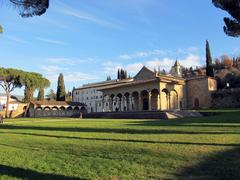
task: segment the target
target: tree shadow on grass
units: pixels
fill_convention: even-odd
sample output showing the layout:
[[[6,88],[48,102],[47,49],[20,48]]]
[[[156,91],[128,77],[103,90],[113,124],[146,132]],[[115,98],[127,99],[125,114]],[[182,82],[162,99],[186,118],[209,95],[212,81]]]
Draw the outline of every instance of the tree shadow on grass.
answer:
[[[190,142],[172,141],[165,141],[149,140],[131,139],[122,139],[104,138],[89,138],[85,137],[67,136],[55,135],[45,134],[29,133],[7,132],[3,132],[6,134],[13,134],[31,136],[35,136],[51,138],[72,139],[70,140],[86,140],[91,141],[89,140],[96,141],[107,141],[118,142],[135,143],[139,143],[158,144],[164,144],[183,145],[189,145],[208,146],[215,146],[232,147],[240,147],[240,144],[238,143],[230,143],[226,144],[222,143],[216,143],[198,142]],[[0,143],[0,147],[1,145],[4,146],[17,147],[13,145],[9,145]],[[31,150],[35,150],[34,148]]]
[[[32,170],[15,167],[14,167],[3,165],[0,164],[0,177],[6,175],[6,176],[10,176],[12,178],[19,178],[29,180],[41,180],[45,179],[58,180],[80,180],[80,178],[73,177],[69,177],[61,175],[49,174],[42,173],[35,171]]]
[[[238,112],[226,112],[224,113],[219,114],[221,115],[192,118],[175,119],[171,120],[156,120],[134,121],[127,121],[129,122],[125,125],[138,126],[180,126],[185,127],[183,126],[202,127],[240,127],[240,113]],[[234,125],[230,125],[233,124],[234,122]]]
[[[233,149],[222,152],[220,152],[212,156],[205,159],[200,163],[197,165],[193,167],[188,167],[182,170],[179,174],[180,179],[202,179],[206,180],[211,179],[228,179],[235,180],[233,179],[239,180],[240,178],[240,149],[239,147],[237,148],[233,148]]]
[[[47,131],[53,131],[72,132],[79,132],[98,133],[111,133],[130,134],[181,134],[198,135],[200,134],[207,135],[236,134],[240,134],[240,131],[202,131],[190,130],[186,131],[182,130],[160,129],[143,129],[123,128],[99,128],[79,127],[57,127],[37,126],[24,126],[6,125],[2,125],[1,124],[0,129],[9,130],[28,130]]]

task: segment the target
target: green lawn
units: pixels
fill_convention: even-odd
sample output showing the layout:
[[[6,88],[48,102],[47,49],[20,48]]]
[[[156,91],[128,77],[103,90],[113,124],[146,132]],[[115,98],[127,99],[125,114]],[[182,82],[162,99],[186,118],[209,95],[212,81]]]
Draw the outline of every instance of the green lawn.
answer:
[[[240,110],[226,110],[216,116],[200,118],[173,120],[112,120],[90,119],[23,119],[7,120],[4,125],[0,125],[0,179],[101,179],[214,179],[240,179]]]

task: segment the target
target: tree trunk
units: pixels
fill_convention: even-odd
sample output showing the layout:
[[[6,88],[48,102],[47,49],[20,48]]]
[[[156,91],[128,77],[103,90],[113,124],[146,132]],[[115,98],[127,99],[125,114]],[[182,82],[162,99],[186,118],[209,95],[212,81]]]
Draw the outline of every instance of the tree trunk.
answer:
[[[6,105],[5,118],[8,118],[9,104],[10,96],[9,92],[6,92],[7,102],[6,100]]]

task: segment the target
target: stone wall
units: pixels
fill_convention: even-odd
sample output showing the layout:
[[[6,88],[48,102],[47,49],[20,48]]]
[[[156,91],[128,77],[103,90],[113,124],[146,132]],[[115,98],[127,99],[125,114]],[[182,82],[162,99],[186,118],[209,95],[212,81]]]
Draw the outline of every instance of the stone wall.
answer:
[[[186,90],[187,92],[187,108],[190,109],[203,108],[207,108],[211,107],[211,94],[215,89],[216,91],[217,87],[216,80],[212,78],[202,76],[204,77],[199,77],[192,79],[187,80]]]
[[[217,108],[233,108],[240,107],[240,88],[235,88],[233,89],[226,89],[220,90],[213,92],[211,96],[212,98],[212,107]]]
[[[29,117],[33,118],[40,117],[80,117],[80,112],[82,111],[78,110],[36,110],[30,109],[29,112]]]

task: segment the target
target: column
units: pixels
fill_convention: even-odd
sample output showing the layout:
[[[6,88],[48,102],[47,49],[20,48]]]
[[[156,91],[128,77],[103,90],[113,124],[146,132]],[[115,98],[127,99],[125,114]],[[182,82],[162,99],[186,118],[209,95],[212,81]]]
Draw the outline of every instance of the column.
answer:
[[[118,98],[118,110],[121,111],[121,98]]]
[[[132,96],[130,94],[128,98],[129,100],[129,111],[132,111]]]
[[[137,110],[142,111],[142,100],[141,95],[140,93],[138,100],[138,105]]]
[[[152,103],[151,105],[152,101],[152,98],[151,100],[152,95],[151,92],[148,92],[148,107],[149,105],[148,110],[151,111],[152,109]]]
[[[158,105],[157,110],[161,110],[161,98],[160,93],[157,97],[157,103]]]
[[[104,109],[104,96],[102,99],[102,112],[106,111]]]
[[[114,110],[114,98],[115,97],[111,98],[111,112],[115,111]]]
[[[171,95],[169,93],[168,98],[168,110],[172,109],[171,108]]]
[[[126,106],[126,111],[129,111],[130,109],[130,103],[129,96],[126,96],[125,98],[126,104],[125,102]]]
[[[124,110],[125,102],[125,98],[126,97],[122,96],[122,101],[121,106],[122,104],[121,108],[123,112]]]

